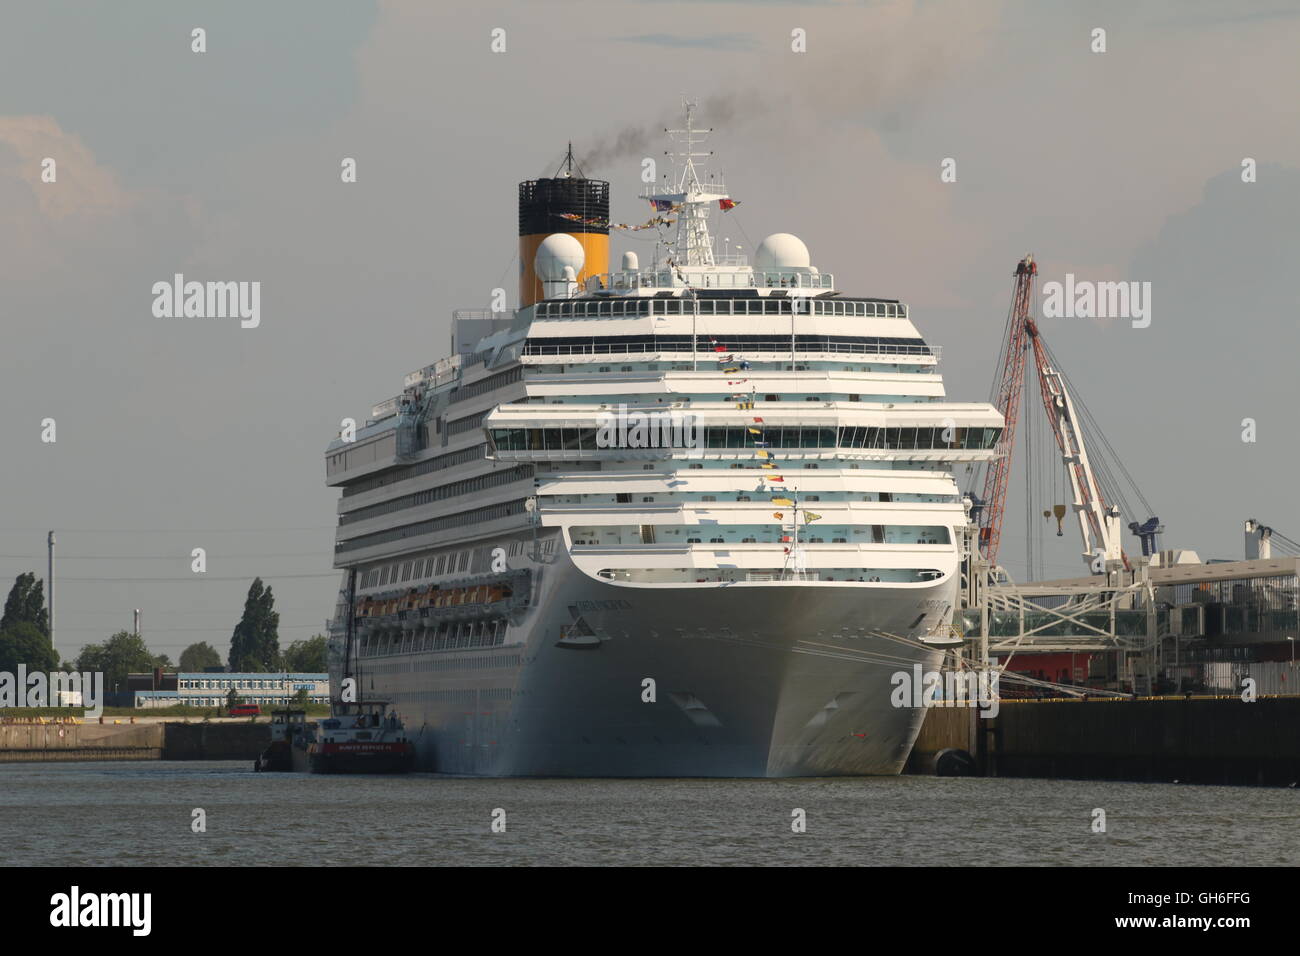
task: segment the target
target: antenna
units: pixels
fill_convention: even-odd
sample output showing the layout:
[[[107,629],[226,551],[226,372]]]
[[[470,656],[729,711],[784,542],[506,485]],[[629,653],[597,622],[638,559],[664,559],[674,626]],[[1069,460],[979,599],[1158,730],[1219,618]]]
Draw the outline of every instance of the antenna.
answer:
[[[552,178],[561,179],[567,179],[574,178],[575,168],[579,179],[586,178],[581,166],[577,162],[573,152],[572,142],[568,141],[565,155],[564,155]]]
[[[680,267],[713,267],[716,263],[707,223],[710,207],[719,200],[730,198],[720,176],[709,176],[707,182],[701,180],[701,165],[712,155],[711,151],[697,149],[713,129],[696,127],[694,117],[698,105],[695,101],[683,99],[685,122],[682,128],[664,130],[679,149],[665,152],[674,162],[674,172],[664,189],[645,191],[643,197],[656,203],[657,208],[670,208],[677,213],[677,235],[672,245],[674,265]]]

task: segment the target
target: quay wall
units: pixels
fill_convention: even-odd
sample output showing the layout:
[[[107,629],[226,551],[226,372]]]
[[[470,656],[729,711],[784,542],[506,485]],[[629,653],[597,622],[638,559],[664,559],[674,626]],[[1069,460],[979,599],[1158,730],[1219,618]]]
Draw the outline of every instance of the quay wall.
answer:
[[[93,723],[0,723],[0,762],[114,760],[253,760],[266,748],[270,739],[269,723],[227,723],[152,722],[131,724]]]
[[[1262,697],[1248,704],[1236,696],[1127,699],[1099,698],[1002,701],[997,717],[981,719],[975,710],[935,708],[927,715],[906,772],[933,773],[936,754],[950,748],[970,752],[977,772],[990,776],[1284,786],[1300,781],[1300,697]]]
[[[162,724],[116,725],[112,724],[0,723],[0,762],[99,760],[136,760],[159,759],[163,749],[164,733]]]

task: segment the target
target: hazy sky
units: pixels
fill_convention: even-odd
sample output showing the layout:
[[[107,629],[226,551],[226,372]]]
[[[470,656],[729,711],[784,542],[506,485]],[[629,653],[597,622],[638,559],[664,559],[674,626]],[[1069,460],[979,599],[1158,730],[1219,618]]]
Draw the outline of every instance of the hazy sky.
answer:
[[[44,569],[45,530],[60,534],[56,645],[64,657],[127,626],[140,606],[149,645],[175,659],[186,644],[206,639],[224,653],[254,574],[275,588],[285,644],[322,630],[339,582],[330,566],[337,493],[324,485],[323,450],[340,423],[399,391],[403,375],[446,354],[451,309],[484,307],[498,285],[516,295],[516,182],[553,172],[568,140],[613,187],[613,218],[638,221],[639,160],[666,148],[657,132],[687,93],[705,103],[719,169],[742,206],[720,222],[720,234],[750,248],[769,232],[795,232],[844,291],[907,300],[924,335],[942,347],[950,396],[987,399],[1017,259],[1035,251],[1043,277],[1151,282],[1152,323],[1045,318],[1042,331],[1169,531],[1165,543],[1239,559],[1242,520],[1251,516],[1300,537],[1300,509],[1295,508],[1300,182],[1300,9],[1285,1],[1140,3],[420,2],[32,2],[8,4],[0,37],[0,397],[0,575]],[[243,330],[236,319],[155,319],[151,286],[180,271],[189,279],[262,282],[261,327]],[[1001,558],[1016,576],[1024,575],[1023,469],[1018,459]],[[1075,575],[1077,540],[1049,537],[1048,576]],[[208,550],[207,575],[189,572],[193,547]],[[341,183],[342,158],[357,159],[358,183]],[[207,30],[207,53],[191,53],[192,28]],[[41,443],[42,419],[57,420],[57,442]],[[957,182],[940,182],[940,162],[956,159]],[[43,158],[57,160],[57,182],[41,182]],[[1257,182],[1241,182],[1243,158],[1257,161]],[[1256,419],[1258,441],[1242,442],[1242,419]],[[506,52],[491,53],[491,30],[506,30]],[[1092,29],[1105,28],[1107,52],[1092,53]],[[807,53],[791,52],[793,29],[806,30]],[[614,253],[650,247],[615,238]]]

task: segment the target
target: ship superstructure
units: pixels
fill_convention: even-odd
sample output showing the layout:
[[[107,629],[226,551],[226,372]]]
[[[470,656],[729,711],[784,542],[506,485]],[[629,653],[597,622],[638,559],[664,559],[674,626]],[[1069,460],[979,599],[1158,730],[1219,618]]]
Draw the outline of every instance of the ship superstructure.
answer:
[[[902,301],[843,294],[792,234],[768,235],[749,258],[716,249],[708,220],[735,205],[722,182],[699,168],[701,137],[689,106],[674,170],[646,194],[649,221],[630,227],[608,222],[608,184],[566,173],[520,186],[521,307],[513,312],[456,313],[451,356],[408,375],[402,394],[376,407],[365,427],[329,446],[327,480],[342,489],[335,565],[346,571],[334,630],[335,688],[346,670],[401,715],[423,769],[487,775],[746,776],[897,773],[918,731],[924,712],[890,700],[896,674],[937,666],[956,600],[961,533],[969,521],[950,468],[994,456],[1003,419],[991,405],[946,401],[937,349],[920,337]],[[659,233],[650,266],[624,252],[618,271],[605,271],[610,229]]]

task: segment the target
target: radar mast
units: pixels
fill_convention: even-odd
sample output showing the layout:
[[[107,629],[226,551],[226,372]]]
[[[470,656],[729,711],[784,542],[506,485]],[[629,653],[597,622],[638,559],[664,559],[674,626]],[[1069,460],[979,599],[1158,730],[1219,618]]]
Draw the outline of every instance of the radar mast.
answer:
[[[694,126],[693,116],[698,104],[690,100],[684,100],[685,128],[663,130],[681,148],[664,154],[672,158],[674,168],[671,176],[666,174],[667,186],[648,188],[642,195],[654,204],[659,211],[673,210],[678,215],[676,237],[670,245],[671,263],[678,267],[713,267],[716,263],[707,221],[711,206],[721,200],[730,198],[721,179],[713,176],[702,180],[700,168],[713,152],[696,149],[713,130]]]

